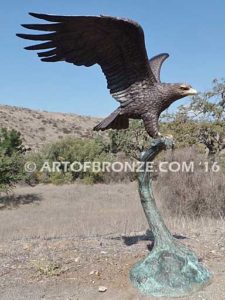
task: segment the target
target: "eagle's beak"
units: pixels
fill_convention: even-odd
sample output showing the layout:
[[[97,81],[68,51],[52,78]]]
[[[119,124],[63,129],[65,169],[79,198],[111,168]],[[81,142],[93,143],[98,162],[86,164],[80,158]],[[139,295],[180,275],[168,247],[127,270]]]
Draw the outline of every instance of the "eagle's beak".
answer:
[[[197,90],[196,90],[192,88],[190,88],[187,92],[188,95],[194,95],[198,94]]]

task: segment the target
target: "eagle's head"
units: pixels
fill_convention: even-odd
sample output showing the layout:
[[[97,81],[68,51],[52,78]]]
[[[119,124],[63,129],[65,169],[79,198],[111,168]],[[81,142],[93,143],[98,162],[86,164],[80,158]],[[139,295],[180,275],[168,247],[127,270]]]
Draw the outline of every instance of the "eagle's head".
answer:
[[[196,95],[197,93],[197,92],[194,88],[193,89],[191,85],[184,83],[177,83],[179,84],[174,84],[172,85],[172,89],[175,96],[176,94],[177,98],[178,99],[188,96]]]
[[[160,91],[163,95],[163,102],[161,107],[159,108],[162,110],[164,110],[170,106],[173,102],[185,97],[188,96],[196,95],[198,93],[197,92],[191,85],[183,83],[177,83],[173,84],[163,83],[164,84],[160,84],[158,87]]]

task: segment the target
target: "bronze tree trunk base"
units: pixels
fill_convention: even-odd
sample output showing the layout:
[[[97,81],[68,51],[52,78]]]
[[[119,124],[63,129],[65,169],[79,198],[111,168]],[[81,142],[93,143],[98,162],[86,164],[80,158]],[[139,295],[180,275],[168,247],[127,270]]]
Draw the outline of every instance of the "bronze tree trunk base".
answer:
[[[134,265],[130,272],[130,278],[134,286],[138,288],[142,293],[156,296],[179,297],[186,296],[200,290],[211,281],[212,275],[204,266],[200,264],[196,255],[186,246],[177,241],[172,235],[166,226],[157,208],[153,194],[150,173],[146,171],[146,163],[151,161],[163,150],[171,148],[173,144],[172,139],[166,138],[154,139],[150,148],[146,151],[142,152],[141,159],[145,163],[143,167],[143,172],[140,172],[138,176],[139,192],[142,205],[148,222],[154,236],[154,245],[153,249],[149,255],[141,261]]]

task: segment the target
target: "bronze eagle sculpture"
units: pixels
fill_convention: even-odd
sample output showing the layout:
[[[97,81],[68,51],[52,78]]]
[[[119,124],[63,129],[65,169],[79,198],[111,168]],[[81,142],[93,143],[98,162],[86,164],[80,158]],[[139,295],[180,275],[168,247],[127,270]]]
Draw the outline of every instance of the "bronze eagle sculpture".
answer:
[[[142,119],[146,130],[151,137],[155,138],[159,136],[158,125],[158,120],[161,112],[168,108],[173,102],[186,96],[193,95],[197,93],[190,85],[178,83],[174,84],[160,82],[160,72],[162,64],[169,55],[166,53],[160,54],[149,60],[146,49],[143,29],[139,24],[131,20],[122,18],[116,18],[108,16],[60,16],[34,13],[30,13],[31,16],[50,22],[43,24],[27,24],[22,26],[28,29],[48,32],[43,34],[16,34],[21,38],[42,42],[36,45],[25,47],[28,50],[44,50],[37,54],[43,62],[50,62],[65,61],[78,66],[84,66],[89,67],[95,64],[99,64],[107,80],[107,86],[112,96],[120,103],[119,107],[95,127],[94,130],[119,129],[125,129],[129,127],[129,119]]]

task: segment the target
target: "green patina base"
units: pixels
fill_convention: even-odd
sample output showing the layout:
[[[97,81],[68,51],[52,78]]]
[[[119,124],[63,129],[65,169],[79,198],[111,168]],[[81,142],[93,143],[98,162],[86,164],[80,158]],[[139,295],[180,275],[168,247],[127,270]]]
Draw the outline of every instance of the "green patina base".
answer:
[[[198,262],[196,255],[191,251],[188,248],[180,249],[180,245],[172,245],[166,249],[159,246],[154,248],[150,255],[149,255],[144,259],[136,264],[134,266],[130,272],[130,278],[135,287],[137,287],[142,293],[155,296],[180,297],[189,295],[200,290],[210,282],[211,276],[210,272]]]
[[[212,274],[202,265],[198,261],[197,256],[187,247],[176,240],[169,231],[166,226],[157,208],[152,190],[152,184],[150,174],[144,170],[146,170],[146,164],[143,168],[143,172],[140,172],[138,178],[140,199],[148,222],[154,236],[154,247],[150,254],[140,262],[136,263],[130,272],[130,278],[134,286],[138,288],[142,293],[156,296],[179,297],[186,296],[200,290],[212,280]],[[173,145],[173,140],[169,138],[160,138],[153,141],[150,148],[141,155],[141,160],[145,162],[150,162],[163,150],[170,149]]]

